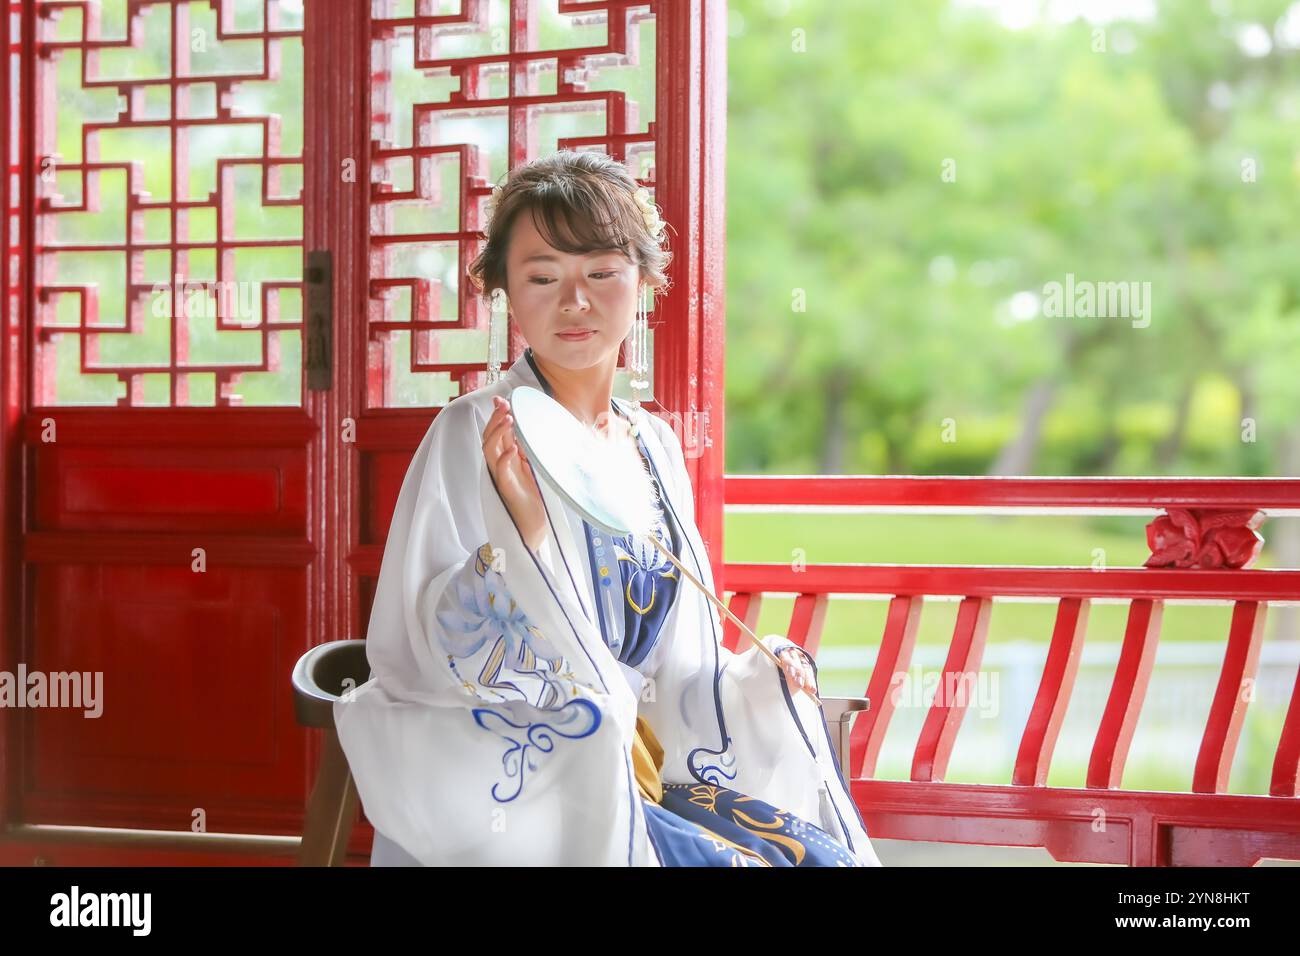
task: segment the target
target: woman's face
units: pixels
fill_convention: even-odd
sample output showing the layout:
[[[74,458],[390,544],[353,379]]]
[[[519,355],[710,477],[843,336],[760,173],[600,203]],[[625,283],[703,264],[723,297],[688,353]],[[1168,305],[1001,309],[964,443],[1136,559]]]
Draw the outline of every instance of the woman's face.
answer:
[[[507,257],[507,297],[516,326],[533,351],[549,362],[568,369],[586,369],[610,360],[616,362],[618,349],[629,333],[635,317],[639,279],[638,267],[618,249],[602,250],[580,255],[564,253],[549,245],[539,233],[529,210],[517,216],[510,234]],[[591,330],[586,336],[571,335],[578,330]]]

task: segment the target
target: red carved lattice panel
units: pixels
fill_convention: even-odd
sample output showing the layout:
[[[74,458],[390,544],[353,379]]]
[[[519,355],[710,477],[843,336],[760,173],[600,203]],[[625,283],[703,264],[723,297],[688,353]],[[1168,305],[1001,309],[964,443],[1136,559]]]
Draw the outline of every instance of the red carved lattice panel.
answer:
[[[515,165],[561,148],[600,150],[622,160],[644,186],[654,186],[655,32],[654,3],[623,0],[442,0],[372,0],[368,354],[366,408],[436,407],[482,383],[487,366],[488,312],[463,276],[480,245],[484,204],[494,185]],[[501,362],[508,366],[524,345],[515,339]],[[626,391],[626,374],[621,372],[615,388]]]
[[[32,346],[33,405],[302,406],[303,6],[301,0],[204,0],[165,2],[63,0],[37,4],[36,153],[41,163],[34,231],[37,245]]]

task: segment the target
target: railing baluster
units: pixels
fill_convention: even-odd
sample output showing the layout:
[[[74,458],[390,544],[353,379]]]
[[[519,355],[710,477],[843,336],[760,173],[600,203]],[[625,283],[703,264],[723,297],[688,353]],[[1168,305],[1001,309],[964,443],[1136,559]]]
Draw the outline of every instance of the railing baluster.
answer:
[[[1234,756],[1249,701],[1242,685],[1255,678],[1262,643],[1267,604],[1250,601],[1235,602],[1224,660],[1194,770],[1192,792],[1213,793],[1226,792]]]
[[[787,637],[797,643],[811,656],[815,657],[819,649],[826,614],[829,602],[829,595],[822,593],[800,594],[796,599],[787,633]]]
[[[756,628],[762,604],[762,593],[738,592],[733,595],[727,605],[728,609],[741,620],[752,630]],[[741,641],[742,634],[740,628],[728,617],[722,621],[723,631],[722,645],[729,650],[735,652]],[[749,638],[745,637],[745,650],[749,645]]]
[[[1131,601],[1125,636],[1111,689],[1101,720],[1089,763],[1086,785],[1093,788],[1116,789],[1121,786],[1122,773],[1151,674],[1163,610],[1163,601],[1143,598]]]
[[[869,777],[873,775],[882,745],[895,708],[893,689],[899,674],[905,678],[910,666],[923,603],[922,596],[902,595],[891,598],[881,643],[865,696],[870,700],[870,709],[857,717],[850,738],[850,778]]]
[[[1293,797],[1300,796],[1300,671],[1299,669],[1287,713],[1280,736],[1271,779],[1270,792],[1271,796]]]
[[[1028,718],[1013,771],[1012,784],[1024,786],[1044,786],[1046,782],[1054,749],[1069,703],[1083,647],[1091,601],[1080,598],[1063,598],[1059,603],[1054,629],[1038,691]]]
[[[988,623],[992,605],[991,598],[965,597],[960,606],[940,686],[926,716],[915,751],[911,774],[912,781],[937,782],[943,780],[954,742],[967,708],[974,681],[977,677],[986,640]]]

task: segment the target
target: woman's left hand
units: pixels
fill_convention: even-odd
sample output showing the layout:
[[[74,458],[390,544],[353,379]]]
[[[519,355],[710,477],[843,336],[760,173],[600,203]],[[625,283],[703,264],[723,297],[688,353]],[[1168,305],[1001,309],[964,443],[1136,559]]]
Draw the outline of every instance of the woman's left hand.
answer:
[[[806,689],[816,694],[816,681],[815,674],[803,651],[795,647],[787,647],[776,654],[781,661],[787,683],[793,693]]]

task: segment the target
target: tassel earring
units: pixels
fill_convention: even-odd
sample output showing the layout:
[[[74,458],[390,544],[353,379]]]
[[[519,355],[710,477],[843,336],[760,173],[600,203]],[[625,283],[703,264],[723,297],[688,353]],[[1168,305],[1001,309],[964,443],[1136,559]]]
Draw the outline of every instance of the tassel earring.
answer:
[[[629,384],[633,392],[632,404],[635,410],[639,410],[643,392],[649,390],[648,313],[650,306],[651,290],[649,286],[643,283],[640,287],[637,313],[630,333],[627,340],[627,363],[629,374]]]
[[[500,351],[500,343],[507,331],[508,313],[508,302],[504,289],[498,288],[493,291],[488,325],[487,364],[487,385],[493,385],[500,379],[502,362]]]

